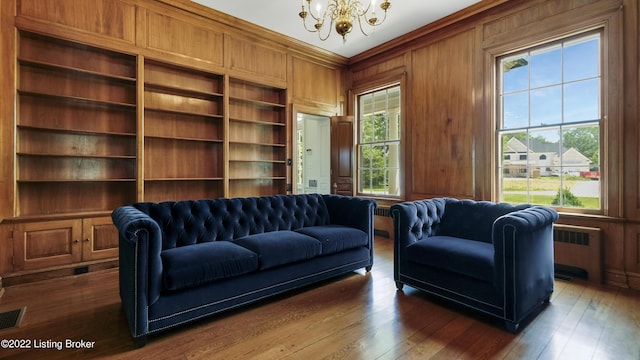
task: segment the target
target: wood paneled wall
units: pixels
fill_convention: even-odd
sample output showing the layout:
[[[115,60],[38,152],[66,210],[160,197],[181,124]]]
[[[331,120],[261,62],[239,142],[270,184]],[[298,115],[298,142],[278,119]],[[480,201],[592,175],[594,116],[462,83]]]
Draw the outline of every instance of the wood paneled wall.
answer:
[[[407,154],[410,162],[410,174],[407,178],[407,191],[409,196],[422,198],[448,194],[460,198],[473,198],[473,178],[467,167],[473,163],[473,125],[475,108],[473,99],[476,58],[474,29],[472,29],[455,34],[444,39],[413,50],[411,54],[409,92],[412,96],[408,99],[409,107],[406,113],[411,121],[411,132],[404,137],[410,150]],[[414,101],[421,98],[428,101]]]
[[[568,33],[597,22],[607,23],[609,44],[614,47],[614,62],[620,66],[610,71],[618,78],[617,96],[611,105],[607,141],[608,180],[605,199],[606,213],[597,217],[562,213],[561,223],[602,227],[604,234],[606,283],[640,289],[640,170],[639,81],[639,8],[637,0],[484,0],[467,9],[350,59],[345,59],[205,8],[188,0],[3,0],[0,4],[0,59],[3,69],[0,90],[0,219],[11,218],[15,212],[14,101],[16,90],[16,29],[23,29],[151,59],[156,59],[287,89],[287,106],[299,105],[326,113],[352,112],[346,89],[373,83],[387,73],[405,73],[403,141],[405,145],[404,168],[405,199],[435,196],[448,196],[490,199],[494,190],[491,73],[486,68],[495,52],[542,37],[550,31],[556,35],[564,31]],[[0,226],[0,275],[10,270],[13,250],[6,227]]]
[[[598,27],[605,28],[606,70],[610,81],[604,86],[607,92],[605,149],[607,177],[604,194],[604,213],[597,215],[562,213],[560,223],[603,228],[605,281],[610,284],[625,287],[640,288],[640,185],[638,178],[640,163],[638,159],[640,134],[638,107],[639,89],[638,60],[638,2],[634,0],[569,0],[565,1],[537,0],[485,1],[370,51],[350,59],[352,87],[358,88],[361,83],[395,68],[406,68],[405,107],[403,111],[404,172],[405,199],[445,196],[491,200],[495,189],[495,169],[492,68],[496,56],[543,41]]]

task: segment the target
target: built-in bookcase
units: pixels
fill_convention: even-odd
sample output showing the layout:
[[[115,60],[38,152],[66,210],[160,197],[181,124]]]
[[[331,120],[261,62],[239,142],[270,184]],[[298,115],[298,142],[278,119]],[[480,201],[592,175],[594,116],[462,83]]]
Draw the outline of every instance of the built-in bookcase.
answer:
[[[255,196],[282,193],[286,193],[286,146],[287,142],[286,109],[286,90],[274,87],[270,87],[230,78],[229,85],[229,196]]]
[[[146,60],[144,69],[144,201],[156,201],[224,197],[224,158],[223,154],[224,134],[224,76],[187,68]]]
[[[19,37],[16,136],[17,216],[24,216],[106,211],[136,199],[136,61],[135,57],[28,33],[21,33]]]
[[[286,89],[235,79],[200,68],[139,55],[131,55],[21,30],[18,35],[15,140],[15,185],[13,217],[2,219],[1,225],[13,239],[12,268],[16,275],[29,277],[36,272],[55,272],[87,267],[105,268],[117,266],[118,235],[109,214],[117,207],[136,202],[267,195],[286,193],[287,165],[287,132]]]

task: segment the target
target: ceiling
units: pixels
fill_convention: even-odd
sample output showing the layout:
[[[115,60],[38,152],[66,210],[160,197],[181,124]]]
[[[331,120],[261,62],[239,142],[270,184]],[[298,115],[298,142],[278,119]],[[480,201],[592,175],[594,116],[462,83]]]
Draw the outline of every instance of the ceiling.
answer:
[[[191,0],[197,3],[247,21],[348,58],[363,52],[439,19],[479,2],[478,0],[390,0],[392,5],[388,12],[386,21],[381,25],[375,28],[375,32],[367,37],[363,35],[356,24],[344,43],[341,37],[332,28],[332,33],[326,41],[319,40],[318,34],[308,32],[303,28],[302,19],[297,15],[301,10],[302,0]],[[319,0],[326,9],[326,0]],[[378,9],[377,16],[382,17],[382,11]],[[318,0],[312,2],[313,9]]]

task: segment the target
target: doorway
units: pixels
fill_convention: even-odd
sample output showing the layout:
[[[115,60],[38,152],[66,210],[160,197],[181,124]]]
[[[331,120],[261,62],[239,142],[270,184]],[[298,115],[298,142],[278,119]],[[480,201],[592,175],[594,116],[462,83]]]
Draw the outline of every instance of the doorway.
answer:
[[[296,164],[295,168],[296,176],[296,187],[294,192],[299,194],[312,193],[329,194],[331,191],[331,155],[330,130],[331,120],[329,116],[317,115],[297,112],[296,142],[295,146],[296,152]]]

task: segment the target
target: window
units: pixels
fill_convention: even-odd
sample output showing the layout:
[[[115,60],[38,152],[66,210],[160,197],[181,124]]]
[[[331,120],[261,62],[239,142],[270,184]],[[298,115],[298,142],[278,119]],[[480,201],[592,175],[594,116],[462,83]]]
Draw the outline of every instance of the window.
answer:
[[[401,115],[400,86],[395,85],[360,94],[357,98],[358,144],[358,193],[362,195],[399,197],[401,193],[400,180],[400,133]]]
[[[503,202],[540,204],[566,208],[601,209],[601,140],[603,92],[602,87],[602,36],[600,32],[591,32],[497,58],[497,139],[499,166],[499,200]],[[521,153],[517,161],[505,154]]]

